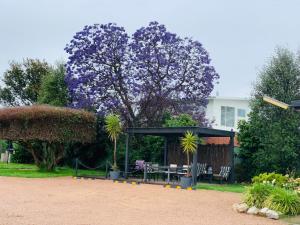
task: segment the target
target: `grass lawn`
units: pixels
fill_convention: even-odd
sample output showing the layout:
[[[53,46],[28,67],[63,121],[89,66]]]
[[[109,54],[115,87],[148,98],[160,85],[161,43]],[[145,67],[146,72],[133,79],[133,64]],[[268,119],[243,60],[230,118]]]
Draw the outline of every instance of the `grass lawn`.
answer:
[[[75,173],[73,169],[65,167],[60,167],[56,168],[56,170],[51,172],[39,170],[35,165],[29,164],[20,164],[10,163],[8,164],[4,163],[0,163],[0,176],[22,177],[29,178],[43,178],[54,177],[71,176],[75,175]],[[98,171],[88,170],[79,170],[77,175],[92,175],[105,176],[105,171],[101,171],[97,170]]]
[[[242,184],[221,184],[203,183],[197,183],[199,184],[195,187],[198,189],[214,190],[219,191],[228,192],[243,193],[245,190],[246,185]]]

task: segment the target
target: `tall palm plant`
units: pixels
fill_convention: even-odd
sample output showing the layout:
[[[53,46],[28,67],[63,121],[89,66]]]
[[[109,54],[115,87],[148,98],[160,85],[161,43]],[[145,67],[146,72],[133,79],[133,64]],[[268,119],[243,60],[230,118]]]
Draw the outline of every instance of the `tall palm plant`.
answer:
[[[181,145],[183,149],[183,152],[187,154],[187,165],[190,165],[190,162],[189,155],[197,151],[197,146],[199,139],[196,135],[192,134],[194,133],[190,131],[187,131],[184,136],[184,137],[181,138]],[[188,166],[187,176],[190,176],[190,171]]]
[[[105,119],[105,127],[106,131],[108,134],[110,139],[113,141],[114,145],[114,151],[113,156],[114,154],[114,159],[113,170],[118,170],[116,156],[117,140],[122,130],[120,118],[120,116],[115,114],[109,114]]]

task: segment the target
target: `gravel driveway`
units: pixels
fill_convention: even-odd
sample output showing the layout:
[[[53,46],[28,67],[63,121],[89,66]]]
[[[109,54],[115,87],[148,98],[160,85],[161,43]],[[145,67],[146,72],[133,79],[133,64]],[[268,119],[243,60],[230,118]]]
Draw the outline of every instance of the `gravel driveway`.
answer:
[[[161,186],[153,185],[146,185],[116,184],[111,181],[95,180],[78,180],[70,178],[58,178],[40,179],[18,178],[0,177],[0,225],[113,225],[144,225],[148,224],[159,225],[182,225],[186,224],[209,225],[258,225],[283,224],[279,221],[275,221],[264,218],[235,213],[231,207],[233,203],[239,202],[241,198],[240,194],[201,190],[193,191],[170,189],[166,189]]]

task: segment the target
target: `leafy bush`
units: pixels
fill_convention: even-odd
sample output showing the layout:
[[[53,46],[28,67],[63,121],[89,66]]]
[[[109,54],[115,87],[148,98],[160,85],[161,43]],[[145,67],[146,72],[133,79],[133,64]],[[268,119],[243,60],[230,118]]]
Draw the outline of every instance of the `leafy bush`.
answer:
[[[288,190],[281,188],[275,188],[271,193],[269,197],[267,198],[265,202],[265,206],[269,208],[280,212],[287,215],[296,215],[300,213],[300,198],[295,191]]]
[[[259,208],[263,208],[264,207],[264,203],[271,193],[273,191],[274,187],[270,185],[266,184],[256,183],[251,186],[252,187],[247,188],[245,195],[245,202],[250,206],[255,206]]]
[[[11,161],[14,163],[23,163],[21,164],[33,163],[34,161],[32,154],[27,150],[26,151],[26,146],[24,146],[20,144],[14,144],[14,153],[12,155]]]
[[[279,186],[283,186],[287,183],[289,179],[288,176],[285,176],[281,174],[273,173],[262,173],[257,176],[253,177],[252,180],[253,183],[269,183],[273,185]]]
[[[172,118],[166,120],[165,122],[165,126],[168,127],[179,127],[192,126],[196,126],[198,125],[197,121],[194,120],[191,115],[187,114],[181,114],[177,116],[173,116]]]

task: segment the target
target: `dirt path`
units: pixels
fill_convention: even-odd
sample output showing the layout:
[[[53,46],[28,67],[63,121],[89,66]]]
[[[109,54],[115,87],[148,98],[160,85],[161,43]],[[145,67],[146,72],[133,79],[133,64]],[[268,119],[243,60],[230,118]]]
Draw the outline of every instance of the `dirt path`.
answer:
[[[185,224],[210,225],[258,225],[281,224],[280,222],[258,217],[241,214],[232,211],[231,207],[233,203],[240,201],[240,195],[238,194],[203,190],[193,191],[170,189],[166,189],[161,186],[149,185],[144,185],[116,184],[111,181],[95,180],[78,180],[70,178],[31,179],[0,177],[0,225],[113,225],[146,225],[150,224],[157,225],[181,225]]]

